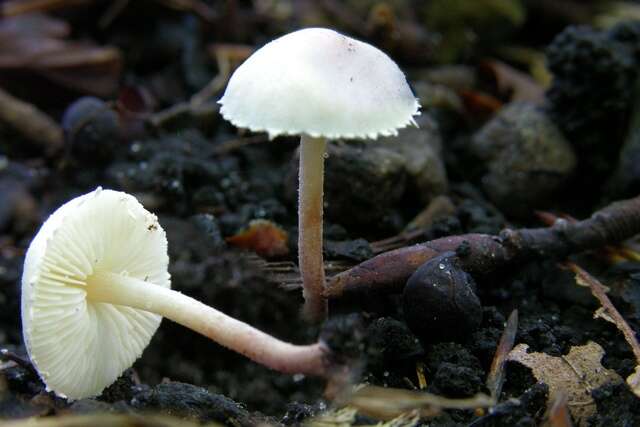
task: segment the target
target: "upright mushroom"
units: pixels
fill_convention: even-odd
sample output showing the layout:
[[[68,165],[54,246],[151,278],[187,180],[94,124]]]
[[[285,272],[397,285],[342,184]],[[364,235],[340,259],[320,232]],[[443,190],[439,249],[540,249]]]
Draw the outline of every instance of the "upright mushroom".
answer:
[[[419,114],[419,103],[413,95],[401,70],[387,55],[371,45],[352,39],[332,30],[319,28],[311,28],[297,31],[272,41],[254,53],[235,71],[220,102],[222,116],[238,127],[267,132],[271,139],[281,135],[300,135],[299,196],[299,265],[302,277],[305,302],[305,313],[310,320],[318,321],[326,318],[327,304],[323,294],[325,281],[322,250],[323,184],[324,157],[327,139],[369,139],[397,134],[398,129],[416,123],[412,117]]]
[[[73,199],[58,209],[44,224],[30,245],[26,256],[22,280],[22,316],[24,341],[30,358],[47,387],[62,396],[74,399],[97,395],[112,382],[139,357],[158,327],[163,316],[183,325],[263,365],[285,373],[300,373],[323,376],[327,373],[326,348],[322,343],[300,346],[286,343],[180,293],[170,289],[166,235],[155,216],[143,208],[133,196],[120,192],[98,189],[93,192]]]

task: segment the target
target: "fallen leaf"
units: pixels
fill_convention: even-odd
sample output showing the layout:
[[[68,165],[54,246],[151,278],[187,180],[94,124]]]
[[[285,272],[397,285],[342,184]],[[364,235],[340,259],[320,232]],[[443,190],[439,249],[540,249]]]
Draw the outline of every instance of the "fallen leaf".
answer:
[[[606,384],[622,382],[621,378],[615,371],[604,368],[600,363],[605,352],[600,345],[591,341],[585,345],[572,347],[569,354],[558,357],[536,352],[527,353],[528,345],[522,344],[515,347],[508,356],[508,360],[518,362],[530,368],[535,378],[549,386],[549,396],[554,396],[562,392],[566,393],[568,399],[567,406],[578,426],[585,426],[589,417],[597,412],[595,402],[591,396],[592,390]]]
[[[601,318],[615,325],[623,334],[627,342],[630,346],[636,358],[637,363],[634,373],[627,377],[626,381],[636,396],[640,397],[640,344],[636,338],[636,334],[610,300],[607,294],[609,289],[596,278],[574,263],[568,263],[569,268],[576,274],[576,283],[582,286],[586,286],[590,288],[593,295],[597,298],[601,305],[594,313],[594,318]]]
[[[260,256],[266,258],[272,258],[286,255],[290,252],[287,245],[288,235],[284,230],[272,222],[267,220],[255,220],[250,222],[249,227],[245,230],[233,236],[226,238],[226,241],[230,244],[242,248],[251,250]]]

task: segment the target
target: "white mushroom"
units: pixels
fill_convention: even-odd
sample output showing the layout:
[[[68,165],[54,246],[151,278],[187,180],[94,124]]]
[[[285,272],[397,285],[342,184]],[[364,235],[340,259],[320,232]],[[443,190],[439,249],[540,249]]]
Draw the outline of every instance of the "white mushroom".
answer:
[[[297,346],[279,340],[176,291],[170,289],[166,235],[155,215],[145,210],[133,196],[120,192],[98,189],[93,192],[73,199],[58,209],[44,224],[32,242],[27,252],[22,280],[22,318],[24,339],[30,358],[48,389],[72,400],[97,395],[112,382],[139,357],[160,324],[162,317],[166,317],[208,337],[221,344],[273,369],[287,373],[325,375],[325,346],[319,343],[306,346]]]
[[[419,103],[413,95],[401,70],[388,56],[373,46],[350,38],[331,30],[319,28],[312,28],[293,32],[269,43],[257,51],[235,71],[221,100],[221,115],[236,126],[269,133],[270,139],[280,135],[301,135],[299,181],[299,264],[302,276],[305,301],[305,312],[311,320],[322,320],[326,315],[327,306],[323,294],[325,281],[322,252],[323,171],[326,139],[346,138],[374,139],[380,136],[396,135],[398,129],[416,123],[412,117],[419,114]]]

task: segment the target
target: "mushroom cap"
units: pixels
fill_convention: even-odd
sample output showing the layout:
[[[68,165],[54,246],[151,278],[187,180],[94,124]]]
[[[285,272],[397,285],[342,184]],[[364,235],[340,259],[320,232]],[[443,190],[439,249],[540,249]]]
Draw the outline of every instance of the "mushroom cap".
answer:
[[[256,131],[266,131],[270,136],[307,134],[313,137],[374,139],[380,136],[396,135],[398,129],[415,123],[413,116],[418,115],[420,107],[399,67],[384,53],[371,45],[352,39],[332,30],[320,28],[309,28],[290,33],[267,44],[253,54],[233,74],[220,101],[222,116],[236,126]]]
[[[76,399],[97,395],[107,386],[114,382],[141,354],[160,324],[161,316],[134,308],[90,301],[85,289],[93,272],[102,271],[124,274],[164,287],[171,287],[168,266],[167,239],[155,216],[146,210],[133,196],[120,192],[99,189],[69,201],[53,213],[43,225],[31,243],[26,255],[22,280],[22,312],[23,336],[29,356],[47,387],[61,396]]]

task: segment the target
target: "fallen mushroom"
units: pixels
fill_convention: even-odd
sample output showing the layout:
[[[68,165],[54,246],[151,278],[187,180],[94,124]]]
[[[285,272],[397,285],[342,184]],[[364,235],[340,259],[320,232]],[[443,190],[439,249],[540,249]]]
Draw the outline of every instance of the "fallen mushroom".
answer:
[[[299,346],[284,342],[170,288],[166,235],[155,215],[147,211],[133,196],[120,192],[99,189],[69,201],[52,214],[43,225],[31,243],[27,252],[22,280],[22,317],[24,341],[30,358],[48,389],[61,396],[76,399],[97,395],[112,382],[138,358],[165,317],[189,328],[257,362],[280,372],[325,376],[330,367],[327,361],[328,349],[321,341],[311,345]]]
[[[267,133],[271,139],[281,135],[300,135],[299,198],[299,265],[303,282],[304,310],[309,320],[320,321],[326,317],[327,303],[323,295],[325,283],[322,248],[323,184],[324,159],[327,139],[375,139],[379,136],[397,135],[397,129],[416,123],[412,117],[419,114],[419,104],[408,85],[404,74],[388,56],[376,48],[328,29],[312,28],[297,31],[270,42],[252,55],[233,74],[220,101],[222,116],[236,126]]]

